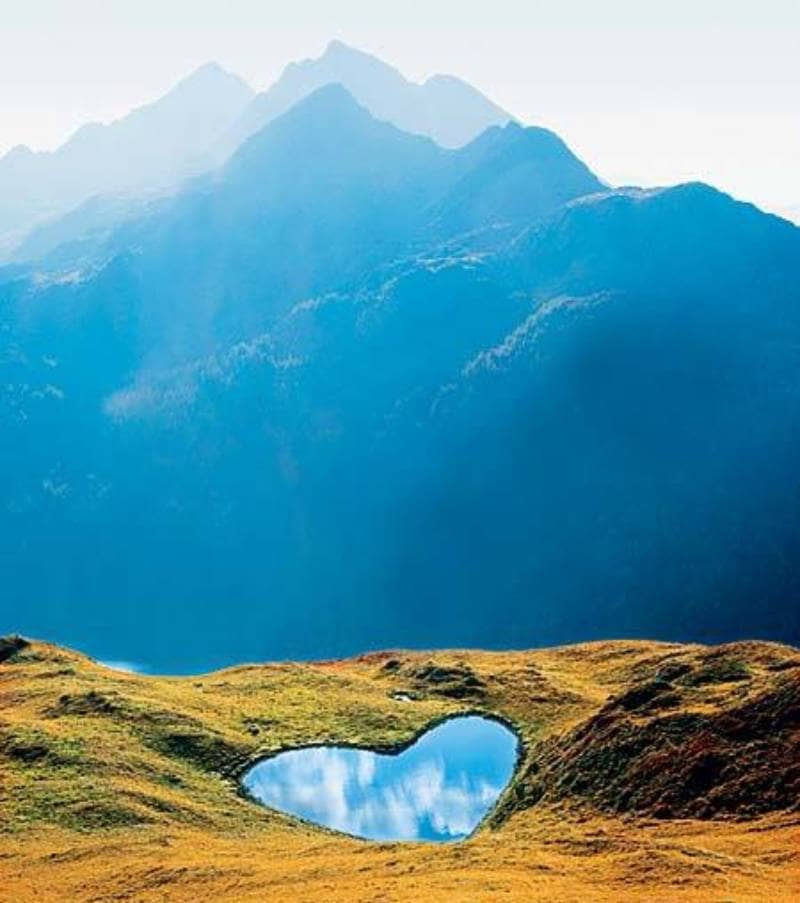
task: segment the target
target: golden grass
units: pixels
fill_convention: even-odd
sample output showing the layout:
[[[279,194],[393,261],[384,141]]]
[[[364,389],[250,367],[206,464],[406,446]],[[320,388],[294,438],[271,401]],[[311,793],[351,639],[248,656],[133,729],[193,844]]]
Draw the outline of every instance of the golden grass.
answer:
[[[524,809],[515,804],[513,783],[496,819],[466,842],[450,845],[367,843],[316,829],[255,805],[237,793],[237,775],[259,755],[301,744],[339,741],[380,749],[404,744],[438,718],[476,709],[504,718],[518,729],[528,758],[540,740],[565,733],[665,661],[698,659],[704,647],[635,642],[612,642],[519,653],[450,652],[377,654],[340,662],[237,667],[196,678],[153,678],[114,672],[76,653],[35,642],[0,666],[0,899],[22,901],[431,901],[759,901],[800,900],[800,814],[780,813],[749,820],[662,820],[605,814],[581,800],[548,801]],[[747,667],[748,681],[714,683],[686,694],[686,711],[714,711],[761,692],[776,679],[770,663],[797,652],[771,644],[751,643],[728,648]],[[427,664],[476,676],[480,686],[427,683],[420,676]],[[413,702],[399,702],[390,695],[402,689],[416,696]]]

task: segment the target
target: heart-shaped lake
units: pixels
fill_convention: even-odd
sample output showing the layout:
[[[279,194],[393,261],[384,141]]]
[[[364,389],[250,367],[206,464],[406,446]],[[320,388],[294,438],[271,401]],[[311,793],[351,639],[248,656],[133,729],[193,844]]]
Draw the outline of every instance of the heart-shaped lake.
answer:
[[[363,749],[323,746],[287,751],[257,764],[247,772],[242,782],[249,795],[267,806],[357,837],[385,841],[455,841],[470,835],[493,806],[513,774],[519,749],[516,735],[498,722],[475,715],[449,719],[425,734],[399,754],[378,754]]]

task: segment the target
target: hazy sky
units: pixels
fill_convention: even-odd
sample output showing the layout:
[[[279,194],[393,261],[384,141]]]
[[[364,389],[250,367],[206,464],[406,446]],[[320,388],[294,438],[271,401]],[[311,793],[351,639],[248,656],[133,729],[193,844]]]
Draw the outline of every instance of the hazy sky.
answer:
[[[288,61],[318,55],[333,36],[378,55],[416,80],[441,71],[465,77],[522,120],[555,128],[602,177],[614,183],[660,184],[699,178],[772,210],[793,211],[800,220],[800,0],[481,0],[429,0],[418,5],[390,0],[281,0],[0,0],[0,154],[17,143],[51,149],[87,120],[108,120],[156,97],[195,67],[213,58],[260,89],[270,84]]]

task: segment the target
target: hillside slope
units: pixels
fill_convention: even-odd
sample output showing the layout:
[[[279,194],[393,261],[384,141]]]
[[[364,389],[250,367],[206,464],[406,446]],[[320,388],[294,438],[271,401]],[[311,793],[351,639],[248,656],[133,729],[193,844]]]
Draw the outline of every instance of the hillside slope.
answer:
[[[115,672],[79,654],[43,644],[11,639],[0,642],[0,881],[14,900],[264,900],[502,900],[792,900],[800,889],[800,783],[800,653],[791,647],[752,642],[713,648],[644,642],[608,642],[516,653],[453,652],[372,654],[345,661],[237,667],[193,678],[155,678]],[[441,717],[465,711],[491,712],[514,726],[525,745],[519,770],[492,819],[470,840],[450,847],[367,843],[318,830],[257,806],[236,793],[236,778],[258,755],[309,742],[347,742],[374,749],[401,745]],[[412,703],[397,700],[398,690],[413,697]]]

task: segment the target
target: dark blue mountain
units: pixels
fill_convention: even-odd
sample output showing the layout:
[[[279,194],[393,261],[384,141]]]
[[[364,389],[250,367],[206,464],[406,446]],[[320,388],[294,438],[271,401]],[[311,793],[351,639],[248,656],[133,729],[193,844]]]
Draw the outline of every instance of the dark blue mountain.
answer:
[[[758,636],[798,642],[800,366],[800,229],[699,184],[654,191],[606,189],[550,132],[496,128],[457,152],[376,122],[339,87],[327,87],[251,138],[217,178],[204,180],[121,229],[93,252],[93,263],[10,273],[0,287],[0,328],[9,340],[0,362],[2,553],[14,604],[0,608],[0,631],[17,629],[166,670],[199,668],[244,658],[326,656],[381,646],[522,646],[610,636],[714,640]]]

